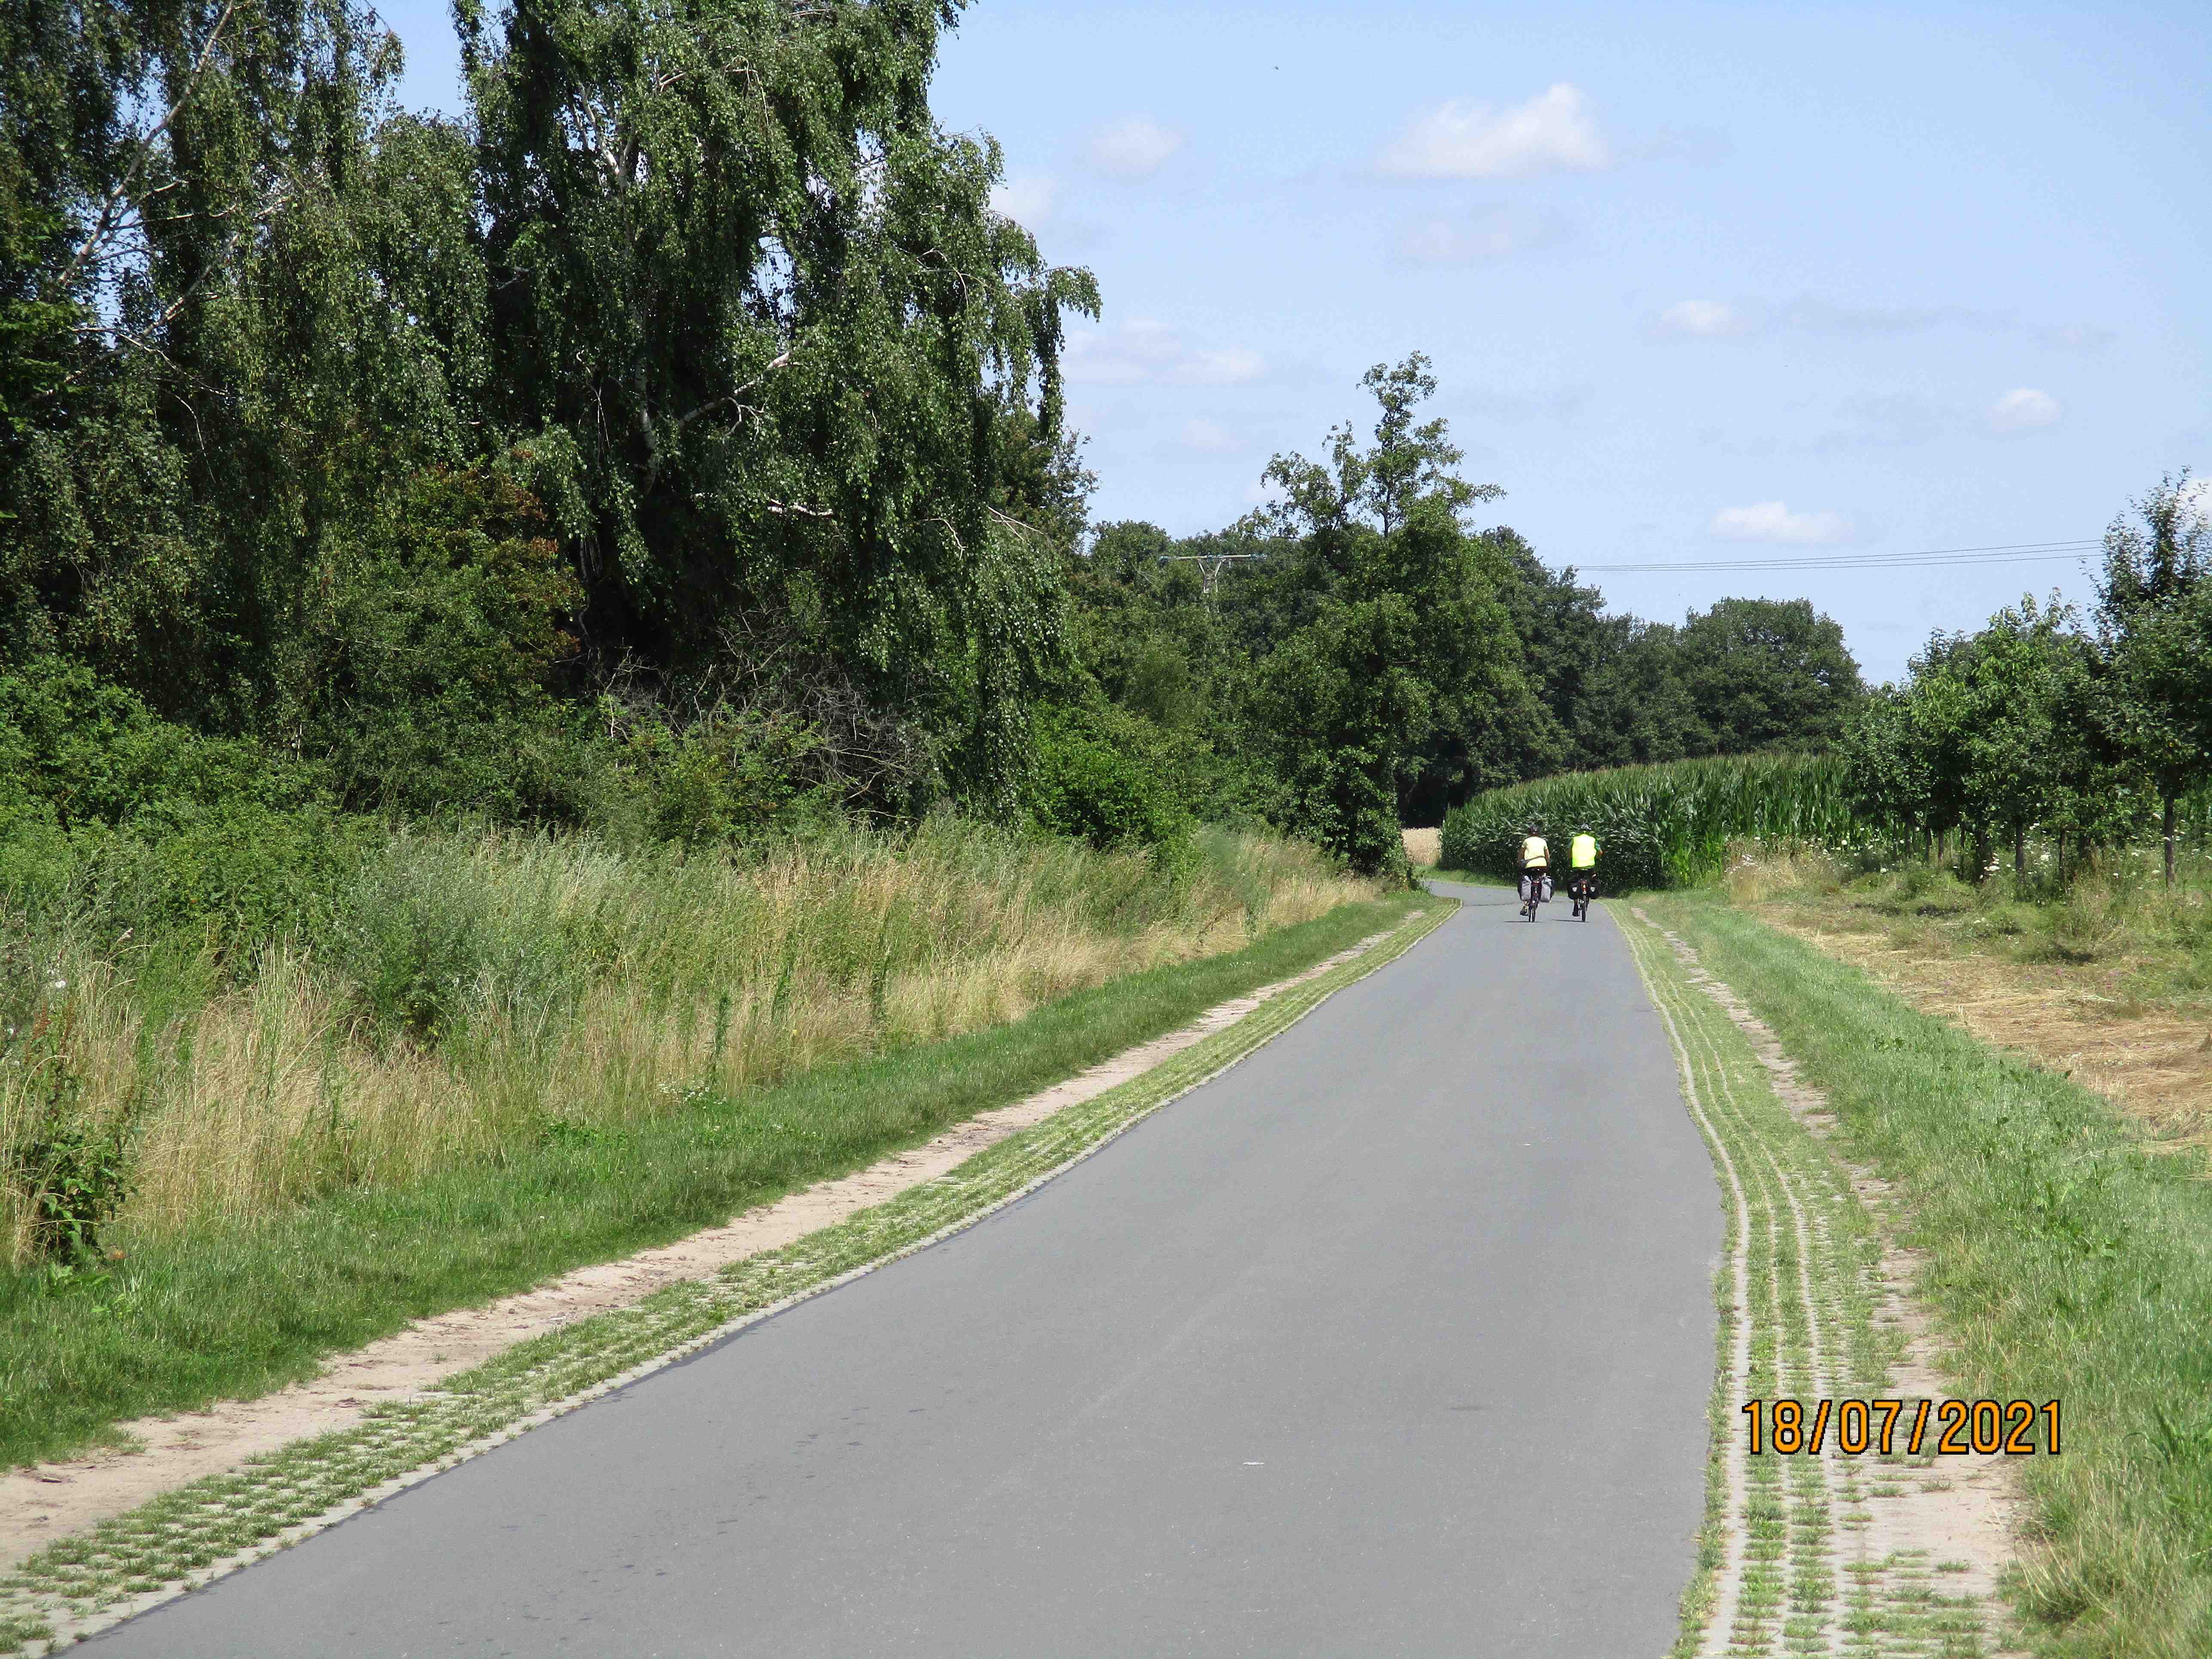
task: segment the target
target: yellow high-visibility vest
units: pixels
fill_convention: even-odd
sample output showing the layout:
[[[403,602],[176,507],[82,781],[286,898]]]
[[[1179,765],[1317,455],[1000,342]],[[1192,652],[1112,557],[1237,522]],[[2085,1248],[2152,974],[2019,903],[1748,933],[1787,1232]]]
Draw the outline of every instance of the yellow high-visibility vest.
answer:
[[[1592,835],[1578,834],[1572,838],[1571,845],[1571,860],[1572,866],[1577,869],[1594,869],[1597,858],[1597,842]]]
[[[1548,864],[1548,846],[1544,837],[1533,836],[1524,839],[1522,846],[1521,860],[1523,867],[1545,866]]]

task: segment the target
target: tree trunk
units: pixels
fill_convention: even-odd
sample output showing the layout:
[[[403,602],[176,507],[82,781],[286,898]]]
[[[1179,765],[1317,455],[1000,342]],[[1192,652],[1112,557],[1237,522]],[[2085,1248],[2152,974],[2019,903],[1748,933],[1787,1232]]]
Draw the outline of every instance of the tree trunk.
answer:
[[[2024,823],[2016,823],[2014,831],[2014,863],[2016,888],[2024,889],[2027,879],[2025,866],[2025,849],[2026,827]]]
[[[2174,885],[2176,852],[2176,799],[2171,793],[2163,798],[2164,884],[2169,890]]]

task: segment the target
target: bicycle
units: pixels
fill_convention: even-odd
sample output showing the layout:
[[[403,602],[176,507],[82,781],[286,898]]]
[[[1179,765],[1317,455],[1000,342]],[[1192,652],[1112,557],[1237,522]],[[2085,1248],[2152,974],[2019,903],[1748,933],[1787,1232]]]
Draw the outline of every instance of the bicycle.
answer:
[[[1524,872],[1523,879],[1528,884],[1528,894],[1520,905],[1522,913],[1529,922],[1533,923],[1538,920],[1539,908],[1545,899],[1544,889],[1547,873],[1540,870]]]
[[[1574,918],[1586,923],[1589,919],[1589,905],[1596,896],[1596,884],[1594,873],[1578,873],[1571,879],[1569,890]]]

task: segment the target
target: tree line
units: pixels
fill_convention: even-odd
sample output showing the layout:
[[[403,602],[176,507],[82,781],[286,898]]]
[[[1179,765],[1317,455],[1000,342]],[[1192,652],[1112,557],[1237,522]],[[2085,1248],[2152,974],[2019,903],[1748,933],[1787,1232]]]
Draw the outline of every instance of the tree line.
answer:
[[[2212,532],[2186,472],[2164,480],[2107,530],[2094,604],[2085,613],[2055,599],[2039,607],[2032,596],[1999,612],[1978,632],[1937,633],[1911,662],[1906,680],[1870,696],[1843,745],[1859,812],[1869,822],[1925,839],[1931,856],[1954,836],[1978,875],[1994,867],[1996,846],[2009,842],[2016,872],[2024,871],[2030,832],[2051,836],[2063,881],[2068,850],[2123,844],[2154,824],[2163,847],[2165,883],[2173,884],[2180,804],[2212,781]]]
[[[1056,542],[1079,499],[1056,369],[1063,314],[1096,309],[1088,273],[1045,264],[1028,233],[988,207],[998,150],[936,125],[926,91],[951,9],[933,0],[731,0],[655,8],[554,0],[457,7],[468,109],[455,121],[398,110],[398,42],[359,0],[9,0],[0,18],[0,652],[79,662],[166,720],[326,759],[346,799],[419,808],[477,800],[516,813],[566,815],[594,726],[575,707],[648,750],[712,710],[744,746],[786,751],[811,784],[894,801],[929,786],[1003,795],[1019,768],[1024,715],[1052,658]]]
[[[1838,629],[1805,605],[1730,599],[1674,627],[1605,613],[1599,595],[1474,513],[1498,492],[1462,479],[1420,357],[1369,374],[1379,411],[1370,441],[1337,428],[1322,459],[1277,459],[1278,504],[1216,534],[1177,541],[1142,523],[1087,527],[1091,478],[1064,419],[1059,361],[1066,319],[1098,311],[1090,273],[1046,263],[1030,234],[988,205],[1003,167],[994,143],[941,129],[927,88],[957,4],[932,0],[687,0],[672,7],[554,0],[456,5],[467,105],[453,120],[398,108],[399,43],[359,0],[6,0],[0,27],[0,829],[236,819],[249,840],[283,813],[453,814],[690,840],[731,840],[829,812],[908,817],[946,804],[1168,848],[1192,815],[1264,818],[1370,867],[1389,860],[1401,819],[1431,819],[1477,787],[1568,767],[1833,743],[1862,693]],[[1209,585],[1176,553],[1255,552]]]
[[[1363,866],[1387,859],[1402,823],[1433,823],[1477,792],[1561,771],[1717,755],[1826,750],[1842,738],[1864,692],[1838,626],[1803,600],[1723,599],[1676,626],[1606,611],[1600,592],[1544,563],[1512,528],[1476,526],[1476,510],[1504,492],[1465,480],[1445,422],[1419,415],[1437,386],[1419,353],[1364,377],[1376,414],[1365,441],[1348,422],[1330,432],[1323,459],[1279,455],[1266,473],[1279,499],[1223,532],[1178,539],[1143,521],[1105,524],[1073,574],[1076,653],[1087,699],[1078,707],[1097,736],[1179,781],[1194,811],[1255,814],[1297,830]]]

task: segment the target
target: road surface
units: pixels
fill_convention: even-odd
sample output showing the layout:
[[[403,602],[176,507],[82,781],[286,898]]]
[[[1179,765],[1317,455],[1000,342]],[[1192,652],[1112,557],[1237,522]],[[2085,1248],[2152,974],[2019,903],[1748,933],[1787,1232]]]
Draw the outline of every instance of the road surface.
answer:
[[[1466,908],[1403,958],[1336,996],[1270,1045],[1018,1204],[935,1247],[803,1304],[90,1644],[100,1658],[246,1655],[1090,1656],[1324,1654],[1659,1656],[1670,1643],[1700,1521],[1721,1209],[1706,1155],[1683,1110],[1665,1037],[1612,922],[1572,923],[1563,898],[1529,927],[1502,890],[1455,888]]]

